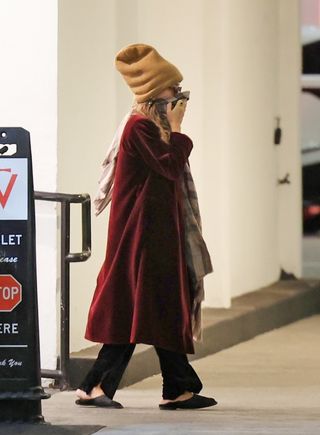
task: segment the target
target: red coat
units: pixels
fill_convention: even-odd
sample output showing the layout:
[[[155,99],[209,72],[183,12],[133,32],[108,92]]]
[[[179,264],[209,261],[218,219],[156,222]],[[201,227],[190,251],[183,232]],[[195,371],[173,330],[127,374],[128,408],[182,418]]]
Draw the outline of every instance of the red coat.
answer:
[[[149,119],[139,114],[134,114],[129,119],[123,131],[119,147],[112,197],[105,259],[97,278],[96,287],[89,312],[85,338],[93,342],[118,344],[127,343],[143,343],[158,346],[172,351],[184,353],[195,353],[192,334],[191,317],[191,298],[185,258],[184,229],[181,182],[184,166],[193,147],[193,143],[187,135],[176,132],[171,133],[170,145],[161,140],[158,127]]]

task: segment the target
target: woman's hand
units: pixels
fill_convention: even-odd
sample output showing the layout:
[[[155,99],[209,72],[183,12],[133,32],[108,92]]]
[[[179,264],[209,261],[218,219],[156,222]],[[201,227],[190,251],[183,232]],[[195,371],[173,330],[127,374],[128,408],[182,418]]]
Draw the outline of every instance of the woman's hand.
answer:
[[[167,103],[167,118],[171,128],[172,132],[181,132],[181,125],[184,115],[186,109],[187,101],[186,99],[182,99],[178,101],[173,109],[171,109],[171,103]]]

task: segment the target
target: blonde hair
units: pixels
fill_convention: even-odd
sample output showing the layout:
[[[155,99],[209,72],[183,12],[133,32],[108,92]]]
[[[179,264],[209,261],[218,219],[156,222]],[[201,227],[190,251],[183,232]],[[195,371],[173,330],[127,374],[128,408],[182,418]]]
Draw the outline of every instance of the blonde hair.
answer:
[[[140,113],[147,117],[151,120],[159,127],[160,133],[161,138],[164,142],[169,143],[171,128],[169,123],[165,115],[161,115],[157,108],[157,107],[154,103],[150,106],[147,102],[137,103],[135,99],[132,105],[132,113]]]

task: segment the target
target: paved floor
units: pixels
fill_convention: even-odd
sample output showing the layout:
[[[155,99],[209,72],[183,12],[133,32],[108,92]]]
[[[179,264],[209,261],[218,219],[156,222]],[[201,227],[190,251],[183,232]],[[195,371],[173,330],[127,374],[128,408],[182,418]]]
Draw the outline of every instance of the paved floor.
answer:
[[[211,408],[189,411],[185,410],[167,411],[159,410],[158,403],[161,398],[162,375],[157,375],[126,388],[117,391],[115,398],[123,404],[124,409],[108,409],[86,408],[74,405],[74,392],[66,392],[54,394],[51,399],[43,401],[43,413],[47,422],[57,425],[89,425],[106,426],[95,433],[100,435],[107,434],[207,434],[267,434],[316,435],[320,433],[320,315],[316,315],[264,334],[213,355],[191,362],[202,380],[204,387],[200,394],[213,396],[219,404]]]

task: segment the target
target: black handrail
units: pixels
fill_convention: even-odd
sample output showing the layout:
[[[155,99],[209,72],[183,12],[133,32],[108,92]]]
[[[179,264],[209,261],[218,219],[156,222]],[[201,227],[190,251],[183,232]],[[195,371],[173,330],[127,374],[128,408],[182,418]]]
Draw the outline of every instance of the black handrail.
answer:
[[[70,194],[46,192],[34,191],[34,198],[38,200],[61,202],[61,288],[60,319],[60,353],[58,361],[58,370],[41,369],[41,377],[55,379],[58,387],[62,390],[68,389],[70,384],[69,366],[70,354],[70,325],[69,321],[70,317],[70,262],[77,262],[86,261],[91,255],[91,203],[89,194]],[[70,203],[82,203],[82,252],[76,253],[70,253]]]

